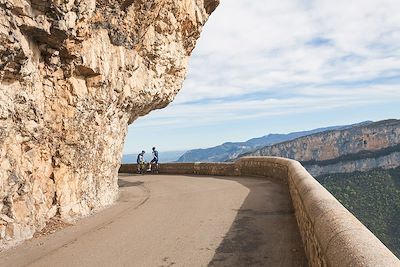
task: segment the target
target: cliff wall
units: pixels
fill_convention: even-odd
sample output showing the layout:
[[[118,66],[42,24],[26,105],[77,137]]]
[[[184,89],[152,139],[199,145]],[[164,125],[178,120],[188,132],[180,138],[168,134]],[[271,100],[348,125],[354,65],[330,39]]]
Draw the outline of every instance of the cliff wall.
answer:
[[[219,2],[218,0],[74,0],[0,0],[0,245],[8,245],[30,237],[38,230],[44,227],[49,219],[57,215],[66,220],[86,215],[112,203],[118,195],[117,177],[127,125],[152,110],[162,108],[172,101],[179,90],[184,79],[189,56],[194,48],[202,27]]]
[[[310,160],[321,161],[337,158],[344,155],[357,153],[363,151],[374,151],[400,144],[400,120],[387,120],[369,124],[365,126],[360,126],[343,130],[330,131],[311,135],[295,139],[296,140],[280,143],[275,145],[262,148],[250,153],[245,154],[245,156],[276,156],[294,159],[301,161],[312,161]]]
[[[311,175],[316,176],[325,174],[342,173],[363,172],[378,168],[387,169],[392,169],[396,168],[400,166],[400,152],[394,152],[387,155],[354,160],[340,161],[336,163],[328,164],[323,164],[323,162],[316,162],[315,164],[305,165],[304,166]]]

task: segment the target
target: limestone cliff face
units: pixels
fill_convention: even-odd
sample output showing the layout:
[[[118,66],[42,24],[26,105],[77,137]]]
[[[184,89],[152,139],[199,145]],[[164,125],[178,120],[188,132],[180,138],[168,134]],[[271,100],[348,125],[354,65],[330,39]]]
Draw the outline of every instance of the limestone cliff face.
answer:
[[[33,0],[0,0],[0,245],[8,244],[31,237],[35,231],[44,227],[48,219],[58,214],[66,220],[85,215],[112,203],[118,197],[117,174],[128,124],[154,109],[162,108],[172,101],[184,81],[188,58],[195,46],[203,25],[218,4],[219,0]]]
[[[386,169],[392,169],[400,167],[400,152],[393,152],[386,155],[376,156],[374,158],[374,154],[370,155],[372,156],[358,159],[352,159],[339,161],[335,163],[325,164],[317,163],[306,165],[304,166],[311,175],[315,177],[325,174],[342,173],[365,172],[370,170],[379,168]]]
[[[400,120],[388,120],[343,130],[337,130],[319,133],[299,138],[292,141],[285,142],[270,146],[265,147],[244,155],[259,156],[277,156],[289,158],[304,162],[307,161],[324,161],[341,157],[345,155],[354,154],[364,151],[376,151],[400,144]]]

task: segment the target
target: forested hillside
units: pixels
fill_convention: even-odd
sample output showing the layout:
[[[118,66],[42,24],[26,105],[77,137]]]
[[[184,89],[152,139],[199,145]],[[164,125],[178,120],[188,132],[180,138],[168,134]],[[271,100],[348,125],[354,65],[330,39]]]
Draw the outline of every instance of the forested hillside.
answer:
[[[346,174],[330,174],[317,177],[317,180],[323,185],[348,209],[359,219],[398,257],[400,257],[400,168],[388,170],[377,169],[366,172],[358,172]]]

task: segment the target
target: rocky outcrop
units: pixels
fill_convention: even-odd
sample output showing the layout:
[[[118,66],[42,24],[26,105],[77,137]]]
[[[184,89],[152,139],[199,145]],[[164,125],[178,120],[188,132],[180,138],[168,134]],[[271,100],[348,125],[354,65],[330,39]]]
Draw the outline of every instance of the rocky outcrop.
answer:
[[[265,147],[249,153],[244,154],[241,156],[278,156],[297,160],[302,162],[309,161],[323,161],[337,158],[345,155],[354,154],[365,151],[376,151],[400,144],[400,120],[387,120],[342,130],[337,130],[314,134],[274,145]]]
[[[218,5],[219,0],[74,0],[0,0],[0,244],[9,244],[31,237],[35,231],[44,227],[49,218],[57,215],[66,220],[86,215],[112,203],[118,195],[117,176],[127,125],[152,110],[162,108],[172,101],[184,79],[189,56],[194,48],[203,26],[211,13]]]
[[[386,169],[392,169],[400,167],[400,152],[395,152],[387,155],[353,160],[347,160],[339,161],[336,163],[327,164],[323,164],[323,162],[316,162],[313,164],[307,165],[303,165],[311,175],[315,177],[325,174],[342,173],[364,172],[379,168]]]
[[[300,161],[311,174],[315,176],[330,173],[347,173],[357,171],[367,171],[376,168],[383,168],[388,169],[400,166],[399,158],[400,148],[400,120],[386,120],[382,121],[358,126],[347,129],[337,130],[314,134],[289,141],[266,147],[244,155],[259,156],[276,156],[290,158]]]

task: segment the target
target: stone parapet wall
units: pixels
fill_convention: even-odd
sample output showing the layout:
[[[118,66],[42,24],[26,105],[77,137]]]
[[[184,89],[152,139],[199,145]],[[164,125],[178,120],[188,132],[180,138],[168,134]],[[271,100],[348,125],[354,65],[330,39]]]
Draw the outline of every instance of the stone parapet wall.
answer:
[[[164,164],[160,164],[159,169],[160,173],[167,174],[186,174],[206,175],[229,176],[235,176],[239,175],[238,170],[239,169],[235,169],[236,164],[228,163],[168,163]],[[137,168],[137,164],[122,164],[119,170],[120,173],[129,173],[136,172]]]
[[[240,171],[240,176],[267,177],[274,178],[284,183],[287,183],[288,166],[281,164],[276,160],[273,160],[273,158],[269,158],[267,161],[265,157],[254,157],[250,159],[246,158],[242,158],[235,163]]]
[[[400,266],[400,260],[352,214],[342,205],[320,184],[307,172],[299,162],[283,158],[271,157],[245,157],[234,163],[178,163],[160,164],[160,173],[169,174],[182,174],[238,176],[269,177],[288,184],[296,217],[303,242],[304,248],[308,258],[310,266],[369,266],[373,267],[382,266]],[[136,170],[136,164],[121,166],[120,172],[131,172]]]

